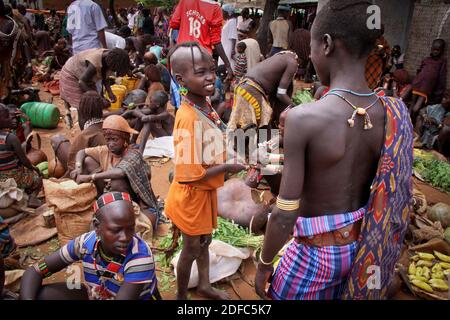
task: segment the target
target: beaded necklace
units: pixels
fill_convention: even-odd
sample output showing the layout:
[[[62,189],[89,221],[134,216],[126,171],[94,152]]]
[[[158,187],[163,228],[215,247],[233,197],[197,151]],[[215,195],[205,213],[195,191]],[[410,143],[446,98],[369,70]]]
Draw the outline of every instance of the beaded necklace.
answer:
[[[93,125],[100,123],[104,122],[103,121],[103,119],[97,118],[93,118],[85,122],[84,126],[83,127],[84,131],[85,130],[92,126]]]
[[[112,258],[107,257],[106,259],[104,258],[100,248],[98,246],[100,240],[97,240],[94,247],[93,258],[93,263],[96,274],[100,279],[102,289],[106,288],[105,287],[105,283],[107,279],[111,279],[115,276],[118,281],[123,281],[123,274],[118,273],[126,257],[121,255],[119,258],[114,257]],[[106,271],[102,271],[97,268],[97,257],[99,257],[107,262]]]
[[[377,94],[376,92],[366,93],[359,93],[349,89],[336,88],[329,90],[329,93],[336,93],[334,92],[339,91],[349,93],[356,96],[363,97],[369,97]]]
[[[353,112],[351,117],[347,121],[350,127],[354,127],[356,114],[357,115],[364,116],[364,130],[369,130],[373,128],[373,126],[371,122],[370,117],[367,111],[369,109],[375,105],[378,101],[380,98],[377,96],[375,101],[368,106],[366,107],[357,107],[346,98],[340,94],[332,91],[329,92],[323,96],[323,98],[329,95],[333,95],[337,96],[342,99],[354,109],[354,112]]]
[[[206,101],[206,103],[208,110],[207,112],[202,108],[191,101],[187,98],[186,97],[182,97],[183,101],[190,106],[198,110],[199,111],[215,124],[218,128],[224,131],[227,127],[215,110],[212,107],[209,101]]]

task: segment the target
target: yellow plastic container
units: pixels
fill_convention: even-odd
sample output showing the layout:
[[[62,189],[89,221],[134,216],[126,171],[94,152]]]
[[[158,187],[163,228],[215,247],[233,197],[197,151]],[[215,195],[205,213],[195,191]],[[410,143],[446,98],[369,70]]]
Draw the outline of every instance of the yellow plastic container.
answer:
[[[122,104],[122,103],[127,92],[127,87],[123,85],[113,85],[112,84],[111,89],[113,93],[116,97],[116,102],[112,103],[109,109],[113,110],[117,110],[121,108]],[[109,97],[108,98],[110,101]]]
[[[122,85],[124,85],[126,86],[128,91],[132,91],[132,90],[136,89],[136,88],[138,84],[138,80],[137,78],[125,76],[122,80]]]

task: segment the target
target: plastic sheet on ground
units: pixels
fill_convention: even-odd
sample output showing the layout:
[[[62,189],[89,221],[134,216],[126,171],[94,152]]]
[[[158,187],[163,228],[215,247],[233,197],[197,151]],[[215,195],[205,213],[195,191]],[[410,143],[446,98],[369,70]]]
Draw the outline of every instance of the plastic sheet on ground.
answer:
[[[145,149],[143,155],[144,158],[150,158],[154,157],[161,158],[165,157],[170,158],[174,158],[173,136],[165,136],[159,138],[149,139],[146,143]]]
[[[209,273],[210,283],[214,283],[218,281],[234,274],[239,268],[242,261],[250,257],[250,250],[246,248],[237,248],[219,240],[212,240],[209,249],[210,268]],[[198,284],[198,270],[196,262],[195,260],[192,265],[191,273],[188,288],[195,288]],[[171,264],[174,266],[175,274],[176,275],[177,266],[181,251],[172,259]]]

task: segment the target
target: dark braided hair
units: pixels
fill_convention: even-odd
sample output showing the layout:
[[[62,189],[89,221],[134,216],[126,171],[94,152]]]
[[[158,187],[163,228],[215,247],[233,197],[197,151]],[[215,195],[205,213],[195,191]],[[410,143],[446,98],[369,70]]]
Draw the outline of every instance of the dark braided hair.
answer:
[[[184,43],[179,43],[172,48],[170,50],[167,57],[168,66],[171,73],[173,75],[170,61],[172,56],[178,49],[182,47],[186,48],[190,48],[191,52],[191,58],[194,71],[195,73],[194,54],[193,48],[197,48],[200,51],[202,58],[211,59],[213,59],[207,52],[198,42],[182,42]]]
[[[80,127],[83,128],[86,121],[93,119],[102,119],[103,115],[102,109],[103,103],[102,97],[95,91],[88,91],[82,95],[78,109],[78,115],[79,119]]]
[[[117,72],[118,75],[121,76],[125,75],[130,69],[130,62],[129,57],[126,51],[122,49],[116,48],[111,50],[107,53],[107,54],[104,60],[105,60],[106,67],[111,70]]]

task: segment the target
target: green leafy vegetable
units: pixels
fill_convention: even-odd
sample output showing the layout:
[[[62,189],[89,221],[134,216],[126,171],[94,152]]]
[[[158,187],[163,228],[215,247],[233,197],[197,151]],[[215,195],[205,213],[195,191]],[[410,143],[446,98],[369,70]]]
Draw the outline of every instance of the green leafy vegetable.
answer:
[[[213,239],[222,241],[236,247],[248,247],[257,250],[262,248],[264,236],[256,236],[250,233],[248,229],[238,225],[232,221],[219,217],[218,218],[218,228],[214,230],[212,235]],[[159,241],[158,248],[161,250],[167,249],[172,243],[172,234],[169,233]],[[168,267],[170,263],[165,258],[163,253],[160,257],[158,254],[157,261],[164,267]],[[183,245],[181,236],[178,241],[178,246],[175,254],[179,252]]]
[[[301,89],[299,91],[298,89],[292,98],[292,99],[295,105],[297,105],[305,103],[309,103],[313,101],[314,101],[314,99],[309,90]]]
[[[413,165],[414,169],[422,176],[425,181],[429,182],[432,186],[437,188],[445,192],[450,195],[450,164],[436,159],[426,159],[419,157],[415,157]]]

